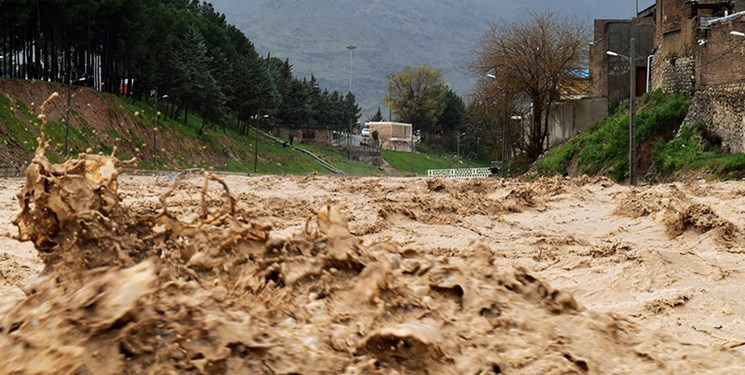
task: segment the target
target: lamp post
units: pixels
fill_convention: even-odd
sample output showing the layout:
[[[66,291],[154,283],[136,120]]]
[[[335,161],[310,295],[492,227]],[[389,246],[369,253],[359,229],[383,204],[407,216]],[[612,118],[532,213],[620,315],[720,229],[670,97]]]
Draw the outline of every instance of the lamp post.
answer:
[[[69,154],[69,128],[70,124],[71,104],[71,88],[73,83],[71,75],[68,76],[67,99],[67,109],[65,123],[65,157],[67,158]],[[74,81],[75,83],[84,81],[87,78],[83,77]]]
[[[154,166],[157,165],[157,138],[158,124],[158,120],[160,113],[158,109],[158,98],[163,99],[168,98],[167,94],[159,97],[156,89],[150,92],[154,96],[155,100],[154,106],[155,106],[154,126],[153,131],[153,158]]]
[[[388,110],[389,108],[389,122],[392,122],[392,109],[389,105]],[[389,80],[390,81],[394,76],[394,74],[393,73],[389,73],[387,76],[387,77]]]
[[[508,133],[507,128],[508,124],[505,122],[502,127],[503,128],[502,137],[502,161],[501,172],[503,178],[507,178],[507,162],[509,157],[508,146]],[[496,80],[497,76],[494,74],[487,74],[486,76],[491,79]],[[506,100],[506,94],[505,97]]]
[[[460,140],[462,133],[459,132],[457,135],[457,156],[460,157]]]
[[[745,33],[736,31],[731,31],[729,34],[733,36],[744,37],[745,37]]]
[[[353,52],[357,47],[354,45],[350,45],[346,47],[350,51],[349,58],[349,93],[353,92],[352,91],[352,62]],[[353,127],[352,121],[350,121],[347,136],[348,160],[349,158],[351,164],[352,154],[351,149],[351,137],[352,125]],[[350,163],[350,172],[351,170],[351,165]]]
[[[610,56],[626,58],[630,63],[630,112],[629,135],[629,184],[633,186],[637,185],[636,166],[637,155],[636,138],[636,112],[635,108],[636,86],[636,75],[635,52],[635,42],[634,38],[631,38],[630,43],[630,56],[626,56],[612,51],[607,51],[606,54]]]
[[[415,164],[415,142],[413,125],[412,123],[411,144],[411,161],[412,173],[414,177],[416,177]]]
[[[352,62],[353,52],[357,47],[353,45],[350,45],[346,47],[350,52],[349,69],[349,91],[351,94],[352,90]]]
[[[259,116],[261,115],[257,114],[253,117],[256,119],[255,138],[255,152],[254,169],[254,173],[257,173],[258,157],[258,152],[259,132],[259,122],[261,118],[268,118],[269,116],[270,115]]]

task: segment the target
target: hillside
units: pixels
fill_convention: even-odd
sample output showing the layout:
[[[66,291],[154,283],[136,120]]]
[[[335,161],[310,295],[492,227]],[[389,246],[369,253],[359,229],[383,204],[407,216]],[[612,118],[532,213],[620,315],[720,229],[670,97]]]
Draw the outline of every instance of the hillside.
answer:
[[[202,120],[190,114],[188,125],[169,119],[162,120],[158,129],[158,163],[154,163],[152,147],[154,109],[150,105],[84,88],[75,88],[73,92],[72,109],[72,124],[70,132],[70,154],[74,155],[87,149],[110,154],[116,146],[116,154],[122,161],[137,157],[137,162],[129,166],[136,168],[158,168],[162,169],[201,168],[248,172],[253,170],[255,132],[249,132],[248,136],[239,136],[234,130],[209,129],[202,135],[197,134]],[[62,160],[64,153],[66,98],[66,87],[58,84],[36,81],[0,80],[0,131],[7,145],[0,152],[0,165],[15,167],[31,159],[38,134],[38,122],[34,114],[38,112],[38,106],[55,91],[61,94],[60,98],[52,102],[48,110],[49,125],[47,133],[52,145],[48,153],[49,159],[57,161]],[[260,142],[258,167],[259,173],[330,173],[307,155],[287,149],[276,143],[262,138]],[[355,170],[361,174],[372,174],[380,170],[363,164]]]
[[[150,169],[173,169],[200,168],[239,172],[253,172],[256,133],[252,129],[242,137],[232,127],[220,128],[209,128],[200,136],[201,118],[190,113],[188,125],[170,118],[161,118],[158,129],[158,161],[154,162],[152,146],[154,110],[150,104],[95,91],[87,88],[75,87],[73,92],[70,133],[70,154],[74,155],[87,149],[108,154],[114,152],[121,160],[138,159],[128,167]],[[0,168],[12,168],[19,170],[30,160],[36,147],[39,130],[36,115],[39,105],[55,91],[61,94],[47,109],[48,127],[46,132],[52,146],[46,152],[51,161],[63,161],[65,132],[64,120],[67,106],[66,87],[60,84],[34,81],[0,79],[0,134],[3,138],[4,147],[0,147]],[[259,141],[258,173],[278,174],[332,173],[310,156],[295,149],[283,147],[278,141],[264,136],[262,131]],[[347,175],[411,174],[410,162],[397,169],[397,158],[393,156],[393,165],[384,170],[362,162],[349,161],[342,152],[331,147],[299,145],[295,147],[309,150]],[[474,167],[477,163],[459,158],[418,153],[415,157],[417,173],[424,174],[428,168]],[[160,110],[165,112],[165,105],[161,101]]]
[[[684,123],[690,102],[683,94],[663,94],[658,91],[642,96],[637,119],[638,152],[637,175],[638,181],[657,182],[695,178],[720,179],[732,179],[745,177],[745,154],[728,154],[721,149],[721,140],[705,130],[704,124]],[[543,175],[605,175],[620,183],[628,178],[629,120],[628,107],[621,107],[611,116],[563,144],[551,150],[535,163],[533,171]]]
[[[362,106],[364,115],[370,115],[380,106],[387,75],[400,70],[407,65],[427,64],[444,70],[446,80],[457,93],[464,95],[470,91],[474,81],[468,75],[467,68],[479,39],[489,28],[489,24],[511,22],[526,18],[527,12],[547,10],[586,21],[589,28],[594,18],[623,18],[632,16],[635,6],[634,2],[601,2],[589,0],[562,2],[547,0],[512,0],[495,2],[486,0],[415,0],[407,1],[385,0],[317,0],[313,1],[285,0],[244,1],[240,0],[213,0],[216,10],[225,13],[228,21],[240,28],[253,42],[260,53],[289,59],[297,75],[309,77],[312,72],[322,87],[345,92],[349,89],[350,56],[347,45],[355,45],[352,62],[352,88]],[[642,0],[639,6],[647,6],[654,1]]]

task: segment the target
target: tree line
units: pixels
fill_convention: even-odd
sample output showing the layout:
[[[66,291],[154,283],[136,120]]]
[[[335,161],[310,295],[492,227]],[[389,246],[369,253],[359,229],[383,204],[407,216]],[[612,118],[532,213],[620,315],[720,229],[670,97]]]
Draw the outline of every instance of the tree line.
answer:
[[[241,132],[245,131],[247,122],[255,115],[270,115],[271,122],[282,126],[345,129],[358,121],[360,110],[353,94],[321,90],[313,76],[309,79],[294,77],[291,62],[270,56],[259,56],[252,42],[209,3],[195,0],[0,0],[0,76],[7,78],[34,79],[87,85],[106,92],[127,95],[139,100],[169,95],[161,101],[166,114],[187,123],[189,114],[198,113],[203,119],[202,127],[233,126]],[[234,125],[227,120],[232,113],[237,120]]]

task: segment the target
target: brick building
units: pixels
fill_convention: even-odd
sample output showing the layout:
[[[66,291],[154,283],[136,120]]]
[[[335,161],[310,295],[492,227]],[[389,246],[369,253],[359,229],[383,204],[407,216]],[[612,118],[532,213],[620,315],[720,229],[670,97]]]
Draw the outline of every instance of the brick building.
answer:
[[[652,66],[652,87],[668,92],[683,92],[694,95],[686,122],[692,124],[699,123],[704,125],[714,134],[721,138],[723,149],[735,152],[745,152],[745,37],[729,34],[733,31],[745,32],[745,0],[657,0],[658,13],[656,19],[655,47],[656,51]]]
[[[700,43],[695,54],[695,70],[696,91],[688,117],[688,122],[705,124],[710,131],[721,138],[723,149],[734,152],[745,152],[745,63],[745,37],[729,34],[733,32],[745,32],[745,11],[725,17],[705,21],[700,30]]]
[[[691,94],[697,89],[697,67],[701,47],[710,42],[708,25],[714,20],[727,16],[739,11],[745,10],[745,0],[657,0],[656,27],[654,41],[656,52],[653,59],[652,68],[652,88],[670,92],[678,91]]]

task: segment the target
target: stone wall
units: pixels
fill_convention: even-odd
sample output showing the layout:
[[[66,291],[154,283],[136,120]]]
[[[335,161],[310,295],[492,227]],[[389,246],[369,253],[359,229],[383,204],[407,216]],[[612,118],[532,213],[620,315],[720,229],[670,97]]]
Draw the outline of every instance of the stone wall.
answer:
[[[652,63],[652,72],[651,85],[652,89],[660,89],[664,92],[670,93],[675,92],[682,92],[689,95],[694,92],[696,79],[696,69],[695,58],[690,56],[680,57],[670,57],[666,58],[659,54],[655,54]]]
[[[722,147],[725,151],[734,152],[745,152],[745,83],[712,87],[698,91],[694,97],[687,117],[685,122],[691,124],[703,123],[708,129],[722,138]]]

